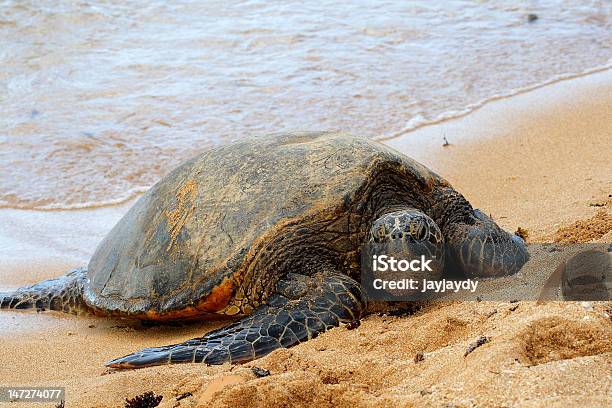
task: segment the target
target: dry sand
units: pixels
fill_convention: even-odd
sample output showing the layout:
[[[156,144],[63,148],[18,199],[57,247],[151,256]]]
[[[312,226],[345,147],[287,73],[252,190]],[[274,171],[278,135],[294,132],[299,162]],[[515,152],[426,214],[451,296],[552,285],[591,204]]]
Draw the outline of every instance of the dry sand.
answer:
[[[612,406],[612,304],[606,303],[546,302],[469,302],[430,305],[409,316],[370,315],[357,329],[337,328],[292,349],[278,350],[264,358],[242,366],[207,366],[190,364],[113,372],[102,367],[105,361],[144,347],[168,344],[199,336],[217,325],[206,323],[174,327],[138,327],[126,322],[51,313],[9,312],[0,313],[0,385],[43,385],[67,387],[67,407],[122,407],[125,399],[150,391],[163,396],[160,407],[353,406],[534,406]],[[531,242],[562,240],[610,242],[612,178],[612,70],[564,82],[493,103],[461,119],[423,128],[389,144],[417,158],[449,179],[477,207],[483,209],[509,230],[526,228]],[[0,234],[0,248],[4,251],[0,285],[6,289],[57,275],[84,262],[96,243],[127,206],[112,208],[44,214],[4,210],[0,214],[4,225]],[[490,340],[465,356],[466,349],[482,335]],[[258,379],[252,372],[253,365],[269,370],[272,375]],[[442,147],[444,136],[452,145]],[[414,360],[422,352],[421,362]]]

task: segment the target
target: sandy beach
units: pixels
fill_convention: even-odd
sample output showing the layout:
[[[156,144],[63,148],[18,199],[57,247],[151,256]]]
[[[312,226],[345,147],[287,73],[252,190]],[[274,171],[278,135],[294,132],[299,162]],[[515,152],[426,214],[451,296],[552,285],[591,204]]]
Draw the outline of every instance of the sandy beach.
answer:
[[[120,407],[128,399],[148,391],[164,396],[159,407],[298,407],[435,406],[524,407],[612,406],[612,304],[594,302],[471,302],[428,305],[410,315],[392,316],[383,314],[366,316],[357,329],[338,328],[290,349],[276,350],[264,358],[244,365],[208,366],[189,364],[122,371],[104,369],[104,362],[141,348],[175,343],[204,334],[220,323],[145,327],[125,321],[34,312],[1,312],[0,317],[0,385],[65,386],[67,407]],[[385,143],[419,160],[449,180],[474,206],[488,213],[509,232],[520,227],[528,231],[528,242],[612,242],[612,69],[584,77],[563,81],[488,104],[465,117],[421,128]],[[85,263],[98,242],[128,208],[129,204],[85,210],[43,212],[1,209],[0,248],[3,252],[0,288],[7,289],[53,277]],[[466,349],[482,335],[490,340],[466,355]],[[269,369],[270,375],[259,379],[250,367]]]

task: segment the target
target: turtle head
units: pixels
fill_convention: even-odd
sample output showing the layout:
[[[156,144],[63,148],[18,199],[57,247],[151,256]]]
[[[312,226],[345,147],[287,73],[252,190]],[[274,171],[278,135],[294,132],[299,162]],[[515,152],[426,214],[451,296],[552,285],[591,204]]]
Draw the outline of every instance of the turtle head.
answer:
[[[458,263],[459,268],[469,277],[492,277],[512,275],[519,271],[529,258],[526,246],[522,238],[516,235],[510,234],[501,228],[488,216],[476,208],[473,212],[473,223],[468,223],[457,224],[447,238],[453,255],[453,260]]]
[[[432,219],[422,212],[415,209],[405,209],[384,214],[373,222],[370,229],[368,243],[374,255],[379,257],[386,255],[389,261],[392,257],[397,261],[408,261],[419,259],[423,256],[430,261],[427,266],[432,270],[425,273],[429,279],[438,279],[442,274],[444,263],[444,240],[440,229]]]

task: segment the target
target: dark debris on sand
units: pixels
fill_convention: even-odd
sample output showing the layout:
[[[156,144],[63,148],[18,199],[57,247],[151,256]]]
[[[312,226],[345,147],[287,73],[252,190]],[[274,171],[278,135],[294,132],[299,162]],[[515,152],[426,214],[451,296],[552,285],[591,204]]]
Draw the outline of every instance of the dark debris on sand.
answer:
[[[126,398],[125,403],[125,408],[153,408],[158,406],[163,398],[164,397],[160,395],[156,395],[150,391],[135,397],[131,399]]]
[[[356,319],[346,324],[346,328],[349,330],[353,330],[359,327],[360,325],[360,320],[358,319]]]
[[[389,316],[400,317],[407,316],[411,316],[417,313],[423,309],[423,305],[416,302],[411,302],[404,305],[394,308],[396,309],[389,310],[386,314]]]
[[[424,353],[421,351],[420,351],[415,355],[414,359],[414,363],[418,363],[424,360]]]
[[[175,397],[176,401],[179,401],[186,398],[194,396],[193,395],[191,392],[187,392]]]
[[[529,234],[528,230],[519,226],[515,232],[514,234],[519,237],[525,241],[527,241]]]
[[[485,336],[480,336],[477,340],[469,345],[464,354],[464,358],[465,357],[471,353],[477,348],[481,346],[490,341],[490,338],[489,338]]]
[[[270,371],[259,367],[252,367],[251,369],[252,371],[255,375],[256,376],[260,378],[262,377],[266,377],[270,375]]]

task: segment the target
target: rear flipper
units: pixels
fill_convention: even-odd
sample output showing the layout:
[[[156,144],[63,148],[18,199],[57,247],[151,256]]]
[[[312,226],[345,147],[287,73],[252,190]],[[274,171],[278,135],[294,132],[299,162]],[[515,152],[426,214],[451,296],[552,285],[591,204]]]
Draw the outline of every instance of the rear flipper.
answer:
[[[347,276],[336,274],[319,275],[312,277],[290,273],[285,279],[278,283],[278,291],[267,304],[259,307],[250,315],[231,325],[211,332],[200,338],[193,339],[180,344],[146,349],[108,362],[107,366],[115,368],[138,368],[156,365],[176,363],[195,363],[218,364],[250,361],[263,356],[278,348],[286,348],[315,337],[319,334],[344,322],[358,320],[365,309],[365,303],[359,284]]]
[[[72,271],[58,278],[44,281],[31,286],[23,287],[13,292],[0,292],[0,309],[30,309],[35,308],[39,310],[52,310],[75,314],[79,314],[88,310],[83,300],[83,286],[87,278],[87,271],[83,267]]]

